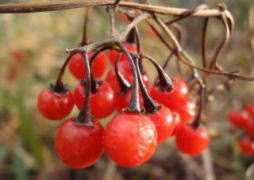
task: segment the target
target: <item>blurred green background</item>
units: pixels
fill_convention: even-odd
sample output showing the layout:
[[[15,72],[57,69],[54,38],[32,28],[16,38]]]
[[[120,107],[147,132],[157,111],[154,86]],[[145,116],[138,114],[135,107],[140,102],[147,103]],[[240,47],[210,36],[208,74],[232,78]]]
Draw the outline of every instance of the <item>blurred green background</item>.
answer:
[[[213,178],[227,180],[254,179],[254,170],[253,157],[246,157],[242,155],[237,145],[237,137],[242,133],[232,129],[227,120],[227,110],[233,107],[240,108],[247,102],[254,100],[253,82],[243,82],[237,81],[232,84],[229,92],[219,88],[228,79],[221,77],[215,76],[210,79],[209,89],[218,91],[214,94],[213,101],[206,106],[204,115],[206,116],[208,126],[214,136],[209,150],[200,157],[190,158],[179,153],[176,149],[172,139],[158,146],[157,152],[149,162],[140,167],[134,168],[128,168],[118,167],[104,155],[93,167],[81,170],[74,170],[67,167],[57,158],[54,148],[54,135],[58,126],[62,122],[54,122],[47,120],[38,113],[37,106],[37,96],[40,90],[55,81],[60,68],[66,57],[65,49],[77,46],[81,39],[83,22],[83,15],[84,9],[75,9],[62,11],[26,14],[0,14],[0,130],[0,180],[24,180],[28,179],[53,180],[85,179],[94,180],[143,180],[206,179],[212,180]],[[254,76],[253,65],[254,50],[251,45],[251,41],[254,41],[253,32],[250,25],[254,23],[254,18],[249,15],[250,11],[254,12],[253,0],[224,1],[212,0],[149,0],[153,4],[186,8],[194,8],[200,4],[205,3],[214,8],[221,2],[225,2],[235,18],[236,27],[229,45],[219,61],[229,71],[238,70],[243,74]],[[196,61],[200,63],[200,45],[203,20],[198,18],[187,18],[180,23],[184,28],[184,38],[183,45]],[[90,8],[88,26],[89,42],[107,38],[109,33],[109,20],[104,7]],[[144,22],[140,27],[141,31],[141,43],[146,53],[154,56],[162,63],[168,54],[167,50],[154,36]],[[222,26],[218,20],[214,19],[210,21],[208,36],[209,42],[208,55],[212,55],[216,46],[223,36]],[[1,0],[0,4],[5,3],[45,2],[47,0]],[[77,82],[67,70],[63,80],[69,83],[73,88]],[[175,64],[172,62],[172,66],[168,67],[167,73],[178,75]],[[118,17],[117,22],[117,31],[122,30],[126,24]],[[150,78],[153,79],[155,71],[149,69]],[[188,69],[184,68],[185,72],[183,78],[187,79]],[[78,113],[77,108],[72,112],[73,116]]]

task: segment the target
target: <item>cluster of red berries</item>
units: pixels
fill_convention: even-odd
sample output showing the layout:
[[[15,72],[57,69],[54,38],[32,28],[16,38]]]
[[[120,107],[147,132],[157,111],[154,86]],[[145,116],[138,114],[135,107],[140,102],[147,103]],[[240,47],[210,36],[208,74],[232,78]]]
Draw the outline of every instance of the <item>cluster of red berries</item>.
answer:
[[[242,152],[246,155],[251,156],[249,155],[254,155],[254,105],[252,104],[246,104],[243,110],[242,111],[240,110],[233,109],[229,111],[228,118],[231,124],[236,128],[242,129],[244,133],[244,134],[239,140],[239,145]]]
[[[149,88],[148,76],[140,66],[140,62],[134,60],[130,57],[131,53],[136,53],[137,49],[135,45],[128,43],[121,43],[123,48],[130,53],[119,52],[115,49],[111,49],[108,56],[111,63],[112,67],[107,74],[105,80],[100,80],[106,72],[108,67],[107,55],[103,52],[86,54],[78,53],[69,57],[68,65],[71,72],[80,82],[72,93],[58,78],[56,85],[52,85],[48,88],[43,89],[38,98],[38,107],[42,115],[51,120],[57,120],[65,118],[72,110],[75,104],[80,110],[80,115],[65,121],[59,128],[56,135],[55,144],[57,153],[61,160],[69,166],[73,168],[83,168],[92,165],[101,155],[104,149],[112,160],[119,165],[131,167],[140,165],[150,159],[156,149],[157,144],[166,140],[171,136],[175,136],[175,141],[178,149],[182,152],[193,156],[201,154],[209,145],[210,137],[206,128],[201,127],[196,123],[191,123],[195,118],[196,107],[195,103],[189,100],[189,93],[188,88],[184,81],[178,77],[169,77],[158,64],[154,60],[153,62],[160,75],[153,86]],[[116,110],[119,111],[110,121],[104,129],[98,119],[102,119],[108,116]],[[144,109],[139,111],[140,106]]]

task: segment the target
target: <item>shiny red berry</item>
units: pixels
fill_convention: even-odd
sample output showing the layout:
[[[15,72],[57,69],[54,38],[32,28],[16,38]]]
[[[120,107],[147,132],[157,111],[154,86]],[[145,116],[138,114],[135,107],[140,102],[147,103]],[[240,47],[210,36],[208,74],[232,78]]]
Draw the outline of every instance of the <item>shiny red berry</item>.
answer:
[[[245,107],[245,111],[247,111],[250,115],[254,117],[254,105],[249,103],[250,104],[246,104]]]
[[[161,107],[156,113],[152,114],[147,114],[147,118],[148,117],[151,119],[155,126],[157,131],[158,137],[158,142],[162,142],[168,139],[172,134],[174,130],[175,126],[174,116],[173,116],[171,111],[163,105]]]
[[[194,156],[200,155],[208,146],[210,141],[210,137],[207,129],[205,128],[199,128],[197,129],[193,127],[194,126],[188,124],[184,124],[178,129],[175,140],[176,142],[177,148],[182,152],[189,155]]]
[[[179,115],[182,123],[186,123],[192,121],[194,119],[196,112],[196,106],[195,102],[191,101],[188,101],[188,102],[176,111]]]
[[[104,118],[112,113],[115,109],[115,93],[114,91],[107,82],[104,81],[98,88],[96,93],[92,93],[90,97],[91,112],[94,117],[100,119],[100,118]],[[84,86],[80,84],[75,88],[75,89],[73,93],[75,101],[75,103],[78,107],[80,109],[82,108],[84,101]]]
[[[76,125],[72,119],[69,119],[62,124],[59,128],[56,134],[55,141],[55,145],[56,151],[60,159],[67,165],[72,168],[84,168],[93,165],[101,155],[103,152],[103,140],[104,130],[102,125],[98,121],[94,121],[94,127],[89,127]]]
[[[246,119],[244,129],[246,133],[250,136],[254,137],[254,118],[250,116]]]
[[[246,155],[254,155],[254,141],[249,138],[251,137],[245,136],[244,136],[240,138],[239,143],[240,148],[242,152]]]
[[[109,58],[112,65],[114,65],[116,60],[117,60],[117,56],[118,52],[114,50],[110,50],[109,53]],[[123,44],[127,50],[134,53],[137,52],[137,49],[135,45],[127,43],[126,41],[124,44],[123,42]],[[126,55],[122,53],[120,53],[119,56],[119,61],[128,61],[128,59]]]
[[[158,86],[153,86],[150,91],[151,96],[159,103],[164,105],[173,111],[177,111],[179,109],[185,104],[187,103],[189,94],[188,88],[185,82],[178,77],[173,77],[175,76],[171,77],[175,82],[173,82],[173,90],[169,92],[166,91],[162,92],[159,88]]]
[[[82,80],[86,78],[86,73],[84,60],[81,54],[76,54],[72,56],[68,64],[70,72],[79,80]],[[96,78],[100,78],[103,76],[107,69],[108,62],[105,53],[100,53],[96,58],[92,66],[92,72],[94,77]],[[89,58],[91,58],[93,54],[94,53],[89,53]]]
[[[144,116],[139,114],[121,113],[112,119],[107,125],[104,138],[105,150],[111,159],[121,166],[127,166],[129,167],[138,166],[150,159],[154,152],[156,148],[157,144],[157,134],[156,129],[150,119]]]
[[[246,123],[250,117],[249,118],[249,114],[245,111],[240,111],[232,109],[233,110],[230,110],[228,114],[228,118],[231,124],[235,127],[240,128],[244,128],[246,124]]]
[[[39,110],[42,115],[48,119],[53,120],[59,120],[64,118],[68,115],[69,115],[72,110],[74,105],[74,101],[73,96],[71,92],[67,90],[60,93],[55,92],[52,88],[44,88],[40,93],[38,97],[37,105]]]

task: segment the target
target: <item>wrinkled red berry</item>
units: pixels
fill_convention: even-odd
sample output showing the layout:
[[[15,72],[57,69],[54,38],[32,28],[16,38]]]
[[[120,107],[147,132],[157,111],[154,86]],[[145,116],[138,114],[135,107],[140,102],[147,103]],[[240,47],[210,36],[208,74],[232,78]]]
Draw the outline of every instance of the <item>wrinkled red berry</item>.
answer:
[[[127,166],[131,167],[134,166],[138,166],[150,159],[154,152],[156,148],[157,142],[157,134],[156,129],[150,119],[142,115],[138,114],[121,113],[113,118],[107,125],[104,138],[105,150],[111,159],[121,166]]]

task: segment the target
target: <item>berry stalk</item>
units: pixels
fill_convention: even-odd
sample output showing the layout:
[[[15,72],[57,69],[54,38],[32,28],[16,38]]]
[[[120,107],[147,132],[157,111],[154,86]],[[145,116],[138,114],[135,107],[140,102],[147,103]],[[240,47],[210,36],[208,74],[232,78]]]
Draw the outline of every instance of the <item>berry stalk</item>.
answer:
[[[65,61],[62,67],[61,68],[56,81],[54,85],[54,91],[59,92],[59,93],[65,91],[64,85],[62,81],[62,77],[64,73],[69,61],[74,54],[72,53],[70,53],[70,54]]]
[[[83,125],[87,127],[93,127],[92,118],[90,107],[90,103],[91,87],[92,86],[91,79],[91,70],[89,61],[87,52],[85,51],[80,54],[83,56],[85,62],[86,72],[86,82],[84,80],[83,83],[86,83],[85,86],[84,85],[85,89],[84,93],[85,95],[85,100],[81,110],[78,116],[75,120],[75,123],[78,125]]]
[[[133,83],[131,87],[132,89],[131,99],[129,104],[126,110],[126,112],[135,113],[139,113],[140,111],[139,96],[138,89],[139,87],[138,82],[137,69],[135,65],[135,63],[131,55],[125,47],[118,41],[116,41],[117,46],[119,46],[119,47],[122,51],[127,57],[131,66],[131,68],[133,76]]]
[[[161,107],[161,106],[156,103],[151,97],[149,94],[143,81],[141,71],[139,65],[141,60],[142,60],[140,56],[137,56],[135,60],[136,65],[137,69],[139,85],[142,93],[144,105],[145,111],[146,113],[150,113],[153,114],[157,112]]]
[[[172,80],[171,79],[166,73],[156,60],[151,57],[147,55],[142,55],[142,56],[150,61],[155,67],[158,73],[158,77],[159,81],[156,82],[156,85],[159,86],[160,91],[162,92],[167,91],[169,92],[173,90],[172,84]]]

